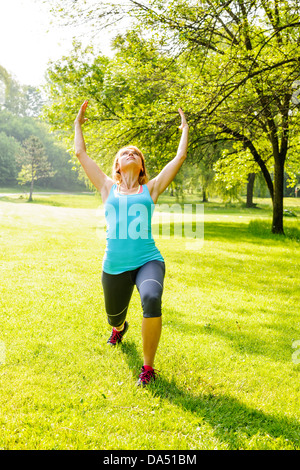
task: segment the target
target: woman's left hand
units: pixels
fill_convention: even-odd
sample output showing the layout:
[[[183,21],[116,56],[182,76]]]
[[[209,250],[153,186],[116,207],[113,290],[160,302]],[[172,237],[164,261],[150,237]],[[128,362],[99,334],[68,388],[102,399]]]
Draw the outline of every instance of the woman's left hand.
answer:
[[[189,127],[186,120],[185,116],[181,108],[178,109],[180,110],[178,110],[181,117],[181,126],[180,124],[179,129],[184,130],[182,129],[187,128]]]

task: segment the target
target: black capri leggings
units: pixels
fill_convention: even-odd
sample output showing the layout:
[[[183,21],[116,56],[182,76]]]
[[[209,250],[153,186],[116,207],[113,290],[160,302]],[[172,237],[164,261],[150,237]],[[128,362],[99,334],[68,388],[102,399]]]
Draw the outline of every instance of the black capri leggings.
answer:
[[[134,270],[128,271],[115,275],[102,272],[102,283],[104,294],[105,306],[109,324],[114,327],[120,326],[125,320],[129,304],[135,284],[141,297],[144,318],[161,317],[161,301],[163,289],[163,284],[165,272],[165,263],[161,261],[155,260],[146,263],[146,264]]]

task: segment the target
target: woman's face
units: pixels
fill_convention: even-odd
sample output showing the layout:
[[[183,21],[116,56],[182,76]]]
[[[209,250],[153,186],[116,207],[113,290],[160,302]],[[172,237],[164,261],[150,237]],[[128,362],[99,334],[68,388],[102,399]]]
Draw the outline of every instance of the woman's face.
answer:
[[[118,161],[119,170],[122,171],[135,168],[139,173],[143,168],[142,164],[142,160],[138,153],[135,149],[129,148],[125,148],[123,149],[122,149],[119,156]]]

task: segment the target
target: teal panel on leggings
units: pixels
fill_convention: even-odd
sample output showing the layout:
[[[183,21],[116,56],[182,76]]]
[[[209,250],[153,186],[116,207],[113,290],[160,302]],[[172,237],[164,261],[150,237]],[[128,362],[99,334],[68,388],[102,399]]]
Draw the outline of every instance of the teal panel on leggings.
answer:
[[[155,206],[148,189],[146,185],[142,185],[142,192],[131,195],[122,195],[117,191],[117,187],[114,183],[111,190],[105,205],[105,215],[107,227],[106,234],[106,248],[103,261],[103,271],[109,274],[119,274],[122,272],[135,269],[143,265],[149,261],[155,260],[164,261],[163,257],[156,246],[152,235],[151,222]]]

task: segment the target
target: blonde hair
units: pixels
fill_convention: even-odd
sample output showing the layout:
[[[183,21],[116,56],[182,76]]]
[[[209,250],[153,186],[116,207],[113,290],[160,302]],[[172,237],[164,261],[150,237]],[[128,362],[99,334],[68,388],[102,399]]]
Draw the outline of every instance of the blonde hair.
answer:
[[[149,180],[146,170],[145,163],[145,159],[143,154],[137,147],[130,145],[120,149],[116,155],[113,165],[112,174],[112,179],[118,184],[120,184],[122,180],[122,177],[120,172],[117,167],[119,159],[120,156],[123,150],[128,149],[134,150],[139,156],[141,158],[142,166],[142,170],[140,171],[139,180],[139,185],[146,184]]]

